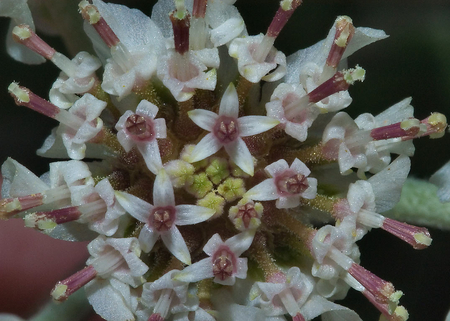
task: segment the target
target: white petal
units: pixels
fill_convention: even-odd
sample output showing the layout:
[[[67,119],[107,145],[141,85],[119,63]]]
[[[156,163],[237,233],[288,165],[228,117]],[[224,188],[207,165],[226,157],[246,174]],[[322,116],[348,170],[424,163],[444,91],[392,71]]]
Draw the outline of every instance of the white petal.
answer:
[[[279,198],[276,202],[276,207],[279,208],[292,208],[297,207],[300,203],[300,197],[297,195],[293,196],[291,196],[285,197],[283,196]]]
[[[230,83],[223,95],[221,99],[219,110],[219,114],[220,116],[225,115],[231,117],[238,118],[239,110],[239,102],[237,93],[235,87],[232,83]]]
[[[317,179],[313,178],[309,178],[307,179],[309,187],[301,194],[301,198],[302,197],[306,199],[313,199],[316,197],[317,191]]]
[[[157,207],[171,206],[175,206],[175,201],[173,187],[169,177],[165,171],[166,170],[161,170],[156,177],[154,184],[153,194],[153,198],[154,206]]]
[[[140,232],[139,237],[139,242],[142,250],[147,253],[151,251],[154,245],[159,238],[160,234],[152,229],[146,224],[142,229]]]
[[[274,177],[278,174],[281,173],[287,169],[289,169],[289,165],[288,164],[284,159],[281,159],[265,167],[265,171],[273,177]]]
[[[217,233],[211,237],[205,245],[203,249],[203,250],[207,255],[212,256],[217,249],[220,245],[224,244],[219,234]]]
[[[292,169],[296,172],[305,176],[308,176],[311,172],[310,170],[303,162],[296,158],[293,162],[290,167]]]
[[[178,259],[185,264],[190,265],[191,263],[191,259],[189,251],[183,237],[176,226],[171,227],[166,233],[161,233],[161,238],[163,242],[169,251]]]
[[[231,159],[239,168],[249,175],[253,176],[254,170],[253,158],[247,146],[240,136],[239,138],[234,141],[228,144],[224,145],[224,147]]]
[[[254,135],[264,132],[274,127],[280,123],[279,121],[270,117],[264,116],[246,116],[238,118],[239,130],[240,136],[243,137]]]
[[[115,194],[117,200],[122,207],[131,215],[138,220],[142,222],[147,223],[151,212],[153,209],[152,205],[137,197],[133,195],[126,193],[127,192],[116,191]]]
[[[202,109],[195,109],[193,110],[188,112],[188,115],[193,122],[197,125],[203,129],[208,131],[212,131],[216,121],[217,121],[218,117],[218,115],[214,112]]]
[[[201,206],[191,205],[179,205],[175,207],[176,209],[176,216],[175,225],[187,225],[196,224],[205,221],[215,214],[215,210]]]
[[[155,118],[159,110],[157,106],[150,102],[146,100],[141,100],[136,109],[136,114],[143,116],[146,116],[153,119]]]
[[[244,197],[247,197],[253,200],[268,201],[278,199],[279,197],[277,189],[275,185],[274,179],[270,178],[272,179],[267,179],[255,186],[245,193]]]
[[[450,199],[450,162],[448,162],[430,177],[430,182],[435,185],[439,188],[437,194],[438,197],[441,202],[448,202]]]
[[[190,283],[199,281],[203,279],[210,278],[214,276],[213,272],[213,268],[211,258],[208,257],[193,264],[187,267],[176,275],[174,278],[176,280]]]
[[[249,230],[244,232],[243,232],[236,235],[232,237],[225,241],[225,243],[233,252],[236,256],[239,256],[249,248],[252,243],[256,230]]]
[[[108,280],[103,280],[97,278],[86,285],[85,288],[86,294],[90,304],[92,305],[97,314],[98,314],[103,318],[109,321],[135,320],[133,314],[130,310],[130,307],[126,303],[126,298],[124,298],[120,292],[113,288]]]
[[[212,155],[218,151],[219,151],[222,146],[223,146],[215,136],[211,132],[204,137],[202,139],[195,147],[191,153],[189,162],[193,163],[202,160]]]
[[[155,138],[153,140],[149,142],[141,143],[137,144],[138,149],[142,155],[149,170],[156,175],[163,166],[162,167],[162,162],[158,145],[158,144]]]

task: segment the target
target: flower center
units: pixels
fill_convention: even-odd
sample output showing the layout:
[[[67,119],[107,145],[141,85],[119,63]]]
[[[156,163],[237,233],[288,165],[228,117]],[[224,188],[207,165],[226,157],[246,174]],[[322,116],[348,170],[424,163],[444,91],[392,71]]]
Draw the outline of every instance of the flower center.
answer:
[[[144,116],[133,114],[126,119],[125,125],[126,131],[136,139],[141,140],[145,140],[149,141],[153,139],[155,134],[153,128],[153,123],[150,119],[146,119]]]
[[[306,176],[300,174],[288,175],[282,175],[277,181],[277,188],[280,194],[297,195],[305,191],[309,186]]]
[[[255,209],[253,204],[249,203],[247,203],[247,204],[239,206],[239,208],[237,216],[238,217],[242,219],[245,227],[248,228],[250,223],[250,220],[258,216],[258,214]]]
[[[162,232],[169,230],[172,226],[174,222],[175,218],[175,209],[172,207],[158,207],[153,210],[153,212],[151,216],[150,215],[151,222],[150,222],[152,227],[154,227],[157,231]]]
[[[224,249],[219,249],[214,256],[213,261],[213,275],[223,281],[224,280],[231,276],[232,276],[234,268],[233,259],[233,253],[231,253],[228,249],[222,248]]]
[[[226,144],[235,141],[239,136],[239,130],[236,118],[227,116],[221,116],[216,123],[214,127],[213,131],[216,137],[224,144]]]

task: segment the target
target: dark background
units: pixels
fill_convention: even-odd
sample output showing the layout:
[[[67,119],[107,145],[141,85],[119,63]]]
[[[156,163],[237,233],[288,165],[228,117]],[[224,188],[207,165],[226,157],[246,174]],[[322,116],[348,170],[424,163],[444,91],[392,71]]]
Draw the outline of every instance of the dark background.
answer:
[[[323,1],[304,1],[275,43],[276,47],[288,55],[301,48],[307,47],[324,38],[338,15],[348,15],[353,19],[354,25],[382,29],[391,37],[360,50],[350,58],[349,65],[359,64],[367,71],[365,83],[358,83],[350,91],[354,101],[346,111],[354,117],[363,112],[378,113],[406,97],[411,96],[416,118],[425,118],[434,110],[450,115],[450,1]],[[432,229],[433,244],[429,249],[418,251],[382,231],[372,231],[360,242],[362,265],[384,279],[392,281],[396,287],[406,293],[400,302],[410,311],[410,320],[443,320],[450,306],[450,254],[449,249],[450,233]],[[49,62],[39,66],[27,66],[16,62],[7,56],[3,47],[0,51],[0,163],[9,155],[36,173],[42,173],[48,170],[48,161],[35,156],[35,151],[57,123],[23,107],[17,107],[7,93],[7,86],[12,81],[18,81],[43,97],[48,98],[48,92],[59,71]],[[415,142],[416,154],[412,159],[412,175],[421,178],[427,178],[450,159],[449,133],[443,139],[435,140],[423,138]],[[236,4],[245,20],[250,34],[265,32],[280,2],[272,0],[239,0]],[[351,290],[343,304],[355,310],[365,321],[378,320],[378,312],[359,293]],[[121,1],[132,7],[138,7],[150,16],[152,1]],[[58,50],[72,57],[58,38],[42,36]],[[0,23],[0,43],[2,47],[9,20],[1,18]],[[72,37],[71,42],[80,41]]]

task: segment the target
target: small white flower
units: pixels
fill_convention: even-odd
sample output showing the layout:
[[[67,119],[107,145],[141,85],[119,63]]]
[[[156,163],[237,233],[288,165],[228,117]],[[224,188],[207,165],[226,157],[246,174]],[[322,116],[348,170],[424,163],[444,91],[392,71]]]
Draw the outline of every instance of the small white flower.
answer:
[[[317,192],[317,180],[314,178],[308,178],[310,171],[303,162],[296,158],[293,162],[290,167],[286,161],[282,159],[265,167],[265,170],[272,178],[267,179],[249,190],[244,196],[254,200],[267,201],[276,200],[276,208],[292,208],[300,205],[300,197],[308,199],[314,199]]]
[[[234,285],[236,278],[244,279],[247,275],[247,258],[239,258],[239,256],[249,248],[253,240],[255,231],[248,231],[236,235],[223,242],[221,238],[217,233],[212,236],[203,248],[204,251],[209,257],[193,264],[177,274],[174,278],[181,281],[188,282],[196,282],[203,279],[214,277],[214,282],[225,285]]]
[[[136,146],[142,155],[149,170],[156,175],[162,167],[162,162],[158,144],[156,138],[164,138],[167,136],[165,119],[161,118],[155,119],[158,112],[158,107],[146,100],[142,100],[138,105],[135,113],[129,110],[124,113],[116,124],[115,128],[118,130],[117,137],[120,143],[127,153],[135,146]]]
[[[187,225],[200,223],[208,219],[214,214],[214,210],[196,205],[175,205],[175,201],[173,187],[169,177],[165,171],[161,170],[156,177],[153,190],[153,201],[154,205],[148,203],[130,194],[122,192],[116,192],[117,199],[129,214],[145,224],[139,235],[139,241],[144,252],[150,252],[156,242],[160,237],[165,245],[172,254],[181,261],[186,264],[191,264],[190,254],[186,244],[176,225]]]
[[[191,153],[190,162],[192,163],[202,160],[219,151],[223,146],[233,162],[247,174],[253,175],[254,171],[253,159],[248,148],[241,137],[256,135],[272,128],[278,124],[277,120],[264,116],[250,116],[238,117],[239,111],[239,102],[236,90],[231,82],[221,100],[218,114],[213,112],[201,109],[197,109],[189,112],[189,118],[200,127],[210,132],[199,142]]]

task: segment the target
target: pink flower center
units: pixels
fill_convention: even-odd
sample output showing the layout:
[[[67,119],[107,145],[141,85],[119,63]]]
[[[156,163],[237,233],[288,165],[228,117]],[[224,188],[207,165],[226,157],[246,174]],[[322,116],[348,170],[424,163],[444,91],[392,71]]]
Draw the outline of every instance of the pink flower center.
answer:
[[[174,222],[175,218],[175,208],[171,206],[167,206],[169,207],[158,207],[153,210],[153,212],[150,217],[150,225],[156,229],[157,231],[162,232],[169,230],[172,226]]]
[[[239,136],[239,130],[237,120],[236,118],[227,116],[221,116],[217,121],[213,129],[214,135],[222,142],[220,143],[226,144],[235,141]]]
[[[217,251],[213,257],[213,272],[214,276],[218,278],[222,281],[232,276],[235,269],[234,266],[235,260],[234,255],[227,247],[223,247]]]
[[[282,175],[276,179],[276,184],[278,191],[281,195],[296,195],[300,194],[306,190],[309,186],[306,176],[299,174],[293,174],[287,173],[289,174]]]
[[[247,204],[239,206],[239,208],[237,216],[238,217],[242,219],[245,227],[248,228],[250,223],[250,220],[253,218],[258,217],[258,213],[256,211],[254,207],[254,204],[250,203],[247,203]]]
[[[134,139],[139,140],[143,140],[150,141],[154,139],[155,133],[153,127],[153,121],[150,119],[141,115],[133,114],[127,118],[125,123],[125,127],[127,131]]]

